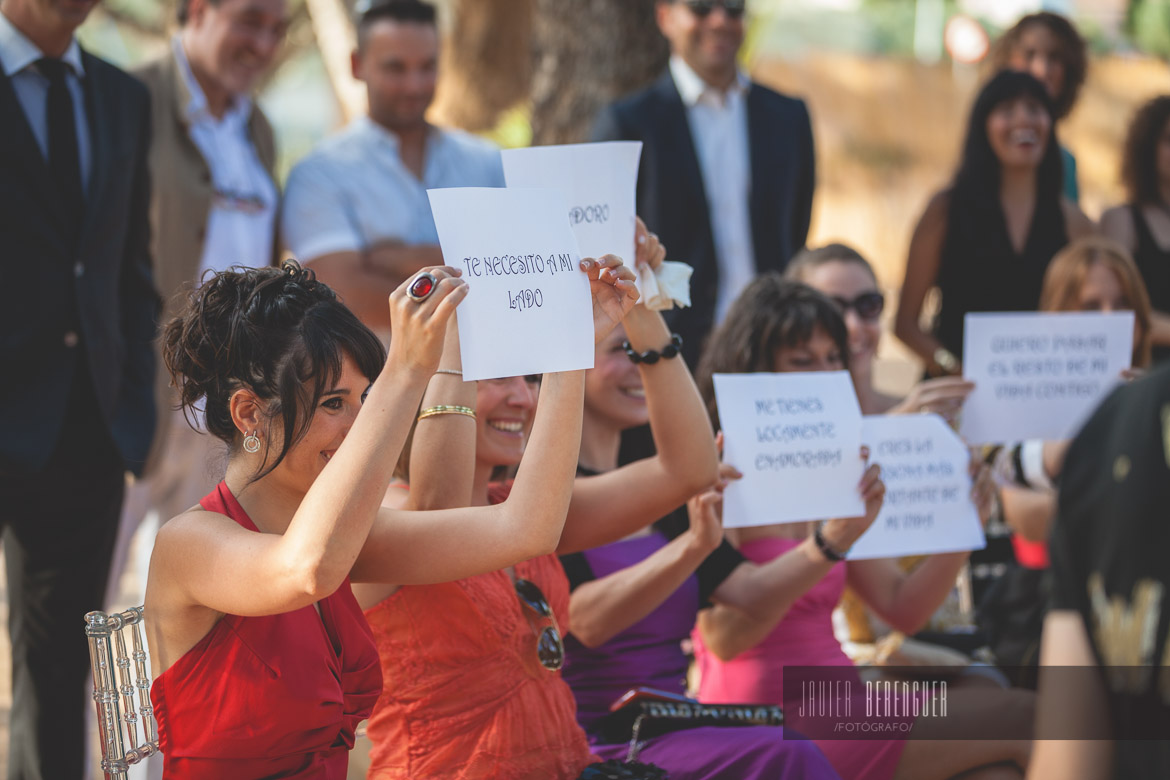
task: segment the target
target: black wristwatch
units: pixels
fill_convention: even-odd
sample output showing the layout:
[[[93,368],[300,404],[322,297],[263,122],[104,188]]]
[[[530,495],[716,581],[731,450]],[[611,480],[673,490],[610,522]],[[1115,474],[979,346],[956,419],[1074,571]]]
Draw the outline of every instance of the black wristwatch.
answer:
[[[821,553],[830,561],[835,563],[844,561],[849,551],[839,552],[834,550],[825,539],[822,532],[824,523],[823,521],[816,526],[813,536],[814,542]]]

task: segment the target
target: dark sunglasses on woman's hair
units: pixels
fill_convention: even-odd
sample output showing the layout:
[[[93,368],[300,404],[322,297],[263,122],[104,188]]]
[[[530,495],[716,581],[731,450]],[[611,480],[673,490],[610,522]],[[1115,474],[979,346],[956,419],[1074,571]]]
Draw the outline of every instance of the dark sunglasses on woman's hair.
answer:
[[[706,17],[717,7],[721,7],[729,18],[736,19],[742,17],[745,12],[746,0],[684,0],[684,3],[695,16],[701,19]]]
[[[563,666],[565,655],[564,647],[555,616],[544,595],[537,585],[528,580],[518,578],[515,582],[515,590],[521,603],[542,619],[550,620],[552,624],[537,633],[537,655],[541,665],[551,671],[557,671]]]
[[[884,308],[884,296],[879,292],[867,292],[859,295],[851,301],[837,296],[830,296],[831,300],[837,305],[843,315],[850,309],[854,310],[861,319],[869,321],[878,320]]]

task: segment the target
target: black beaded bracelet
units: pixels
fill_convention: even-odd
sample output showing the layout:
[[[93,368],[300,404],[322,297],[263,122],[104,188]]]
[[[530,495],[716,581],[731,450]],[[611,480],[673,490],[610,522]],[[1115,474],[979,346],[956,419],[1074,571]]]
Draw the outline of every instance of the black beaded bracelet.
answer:
[[[839,552],[834,550],[825,539],[822,532],[823,522],[817,525],[814,531],[814,542],[821,553],[830,561],[834,563],[844,561],[849,551]]]
[[[623,342],[622,346],[631,362],[635,364],[642,364],[653,365],[661,359],[671,359],[679,355],[683,342],[682,337],[676,333],[671,335],[671,342],[660,351],[650,350],[640,353],[634,350],[628,341]]]

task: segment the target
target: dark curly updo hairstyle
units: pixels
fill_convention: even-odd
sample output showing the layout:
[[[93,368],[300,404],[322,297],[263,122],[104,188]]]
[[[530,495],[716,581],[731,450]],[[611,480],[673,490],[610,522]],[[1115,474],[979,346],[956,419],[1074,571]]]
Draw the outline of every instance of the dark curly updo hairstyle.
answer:
[[[246,388],[268,404],[265,413],[270,426],[276,420],[282,429],[282,448],[275,460],[253,478],[258,479],[279,465],[294,444],[305,435],[321,398],[341,379],[343,356],[348,355],[371,382],[378,376],[386,359],[382,343],[338,300],[331,289],[293,261],[287,261],[279,268],[237,268],[215,273],[190,294],[183,311],[163,328],[164,363],[180,393],[180,404],[189,422],[198,408],[203,411],[208,432],[234,447],[241,436],[231,417],[230,400],[235,391]],[[270,436],[263,436],[267,461]]]
[[[1170,119],[1170,95],[1161,95],[1143,104],[1136,112],[1128,128],[1122,162],[1122,180],[1126,190],[1129,203],[1143,205],[1155,205],[1163,203],[1157,168],[1157,146],[1167,123]]]
[[[785,278],[778,272],[773,271],[761,275],[748,285],[731,306],[726,318],[713,333],[705,345],[697,373],[698,385],[715,429],[720,430],[714,392],[713,375],[717,373],[773,372],[776,354],[782,348],[794,348],[808,342],[817,328],[822,328],[834,341],[841,355],[843,369],[848,369],[849,352],[847,327],[840,310],[829,298],[805,284]]]

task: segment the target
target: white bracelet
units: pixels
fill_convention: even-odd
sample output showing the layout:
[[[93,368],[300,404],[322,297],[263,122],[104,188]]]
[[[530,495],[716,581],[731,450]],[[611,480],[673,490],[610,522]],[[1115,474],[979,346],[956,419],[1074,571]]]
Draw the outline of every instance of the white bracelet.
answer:
[[[1038,439],[1022,441],[1020,452],[1020,459],[1022,475],[1029,486],[1035,489],[1050,490],[1055,487],[1046,473],[1043,462],[1043,441]]]

